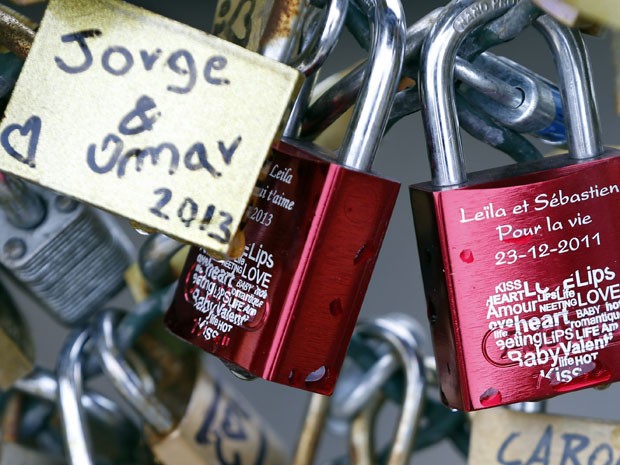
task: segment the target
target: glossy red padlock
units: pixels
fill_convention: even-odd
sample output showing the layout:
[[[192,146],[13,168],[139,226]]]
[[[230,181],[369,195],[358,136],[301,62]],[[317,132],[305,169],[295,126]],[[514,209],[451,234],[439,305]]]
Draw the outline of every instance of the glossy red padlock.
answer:
[[[319,149],[288,140],[274,144],[266,181],[258,189],[256,202],[250,209],[245,231],[246,243],[243,257],[232,261],[217,261],[196,247],[191,251],[173,302],[166,316],[166,324],[173,333],[224,360],[236,372],[323,394],[332,393],[397,196],[399,183],[375,176],[369,172],[394,96],[403,55],[404,25],[400,2],[389,0],[376,2],[375,43],[368,65],[365,85],[358,98],[358,104],[337,163],[333,154],[321,153]]]
[[[426,41],[421,75],[424,115],[433,173],[433,182],[411,187],[411,197],[428,310],[443,400],[452,408],[471,410],[544,398],[620,379],[620,348],[617,344],[620,318],[620,252],[616,243],[620,234],[620,156],[602,148],[587,56],[581,36],[543,16],[536,24],[553,50],[559,70],[563,102],[569,134],[569,153],[535,162],[499,168],[466,175],[453,107],[452,70],[457,48],[468,32],[502,11],[491,7],[503,2],[476,2],[468,11],[447,10]]]

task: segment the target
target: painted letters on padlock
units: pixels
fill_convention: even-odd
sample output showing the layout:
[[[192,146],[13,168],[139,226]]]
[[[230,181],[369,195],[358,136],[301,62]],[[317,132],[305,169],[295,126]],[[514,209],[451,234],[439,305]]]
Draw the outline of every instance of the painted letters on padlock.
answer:
[[[608,220],[620,203],[620,187],[616,179],[620,173],[620,159],[612,156],[576,169],[571,166],[556,169],[557,178],[536,182],[537,175],[509,181],[524,182],[523,186],[478,185],[458,191],[446,191],[437,195],[444,201],[442,226],[450,239],[445,243],[456,306],[473,310],[459,317],[460,329],[468,336],[462,338],[463,356],[480,364],[469,362],[469,370],[481,370],[472,380],[472,385],[478,386],[479,402],[486,407],[500,402],[504,394],[497,384],[497,374],[483,367],[488,363],[514,378],[511,390],[524,383],[535,373],[537,390],[553,393],[580,384],[584,386],[610,378],[612,367],[607,352],[614,351],[612,341],[620,332],[620,271],[610,247],[616,234],[614,223]],[[475,291],[468,285],[476,275]]]
[[[257,202],[249,207],[247,224],[245,228],[246,244],[242,258],[230,261],[217,261],[196,247],[190,252],[174,302],[167,315],[166,324],[171,330],[194,344],[255,374],[277,382],[323,393],[331,392],[338,370],[346,351],[345,334],[352,330],[363,292],[368,283],[391,211],[398,189],[398,184],[361,172],[347,170],[316,157],[310,157],[294,146],[281,142],[274,149],[269,173],[260,188]],[[334,270],[338,270],[339,280],[333,278]],[[312,357],[303,355],[306,349],[312,352]],[[256,351],[255,347],[271,347]]]
[[[196,383],[183,418],[176,427],[178,434],[173,434],[153,445],[154,453],[162,463],[176,463],[180,457],[189,460],[222,464],[256,465],[279,464],[286,462],[279,439],[268,426],[231,386],[222,385],[215,381],[204,371],[198,373]]]
[[[376,7],[377,34],[386,39],[376,41],[391,60],[386,60],[379,66],[370,59],[366,79],[358,97],[358,112],[353,118],[337,162],[336,157],[313,146],[286,139],[274,144],[264,178],[257,186],[256,200],[247,211],[244,254],[236,260],[218,261],[208,257],[204,251],[194,249],[189,256],[173,302],[166,316],[166,325],[175,334],[228,362],[228,366],[245,376],[257,376],[286,385],[324,394],[332,393],[368,285],[398,192],[398,183],[371,174],[372,162],[394,97],[403,53],[404,27],[400,5]],[[343,17],[334,1],[327,16]],[[383,52],[372,53],[376,61]]]
[[[466,175],[459,137],[449,137],[443,130],[456,132],[456,121],[448,103],[453,91],[451,77],[443,77],[436,70],[453,62],[461,37],[450,26],[450,19],[460,14],[457,6],[443,16],[427,40],[422,77],[426,106],[424,114],[433,169],[433,183],[411,187],[411,198],[438,370],[444,399],[450,406],[469,410],[540,399],[620,379],[616,361],[620,353],[616,342],[620,333],[620,259],[614,246],[617,235],[615,219],[620,205],[620,159],[615,151],[603,151],[591,87],[590,71],[581,37],[544,17],[536,23],[557,57],[563,106],[568,132],[569,154]],[[447,50],[439,46],[443,41],[452,45]],[[489,10],[487,18],[499,13]],[[567,80],[580,85],[566,85]]]

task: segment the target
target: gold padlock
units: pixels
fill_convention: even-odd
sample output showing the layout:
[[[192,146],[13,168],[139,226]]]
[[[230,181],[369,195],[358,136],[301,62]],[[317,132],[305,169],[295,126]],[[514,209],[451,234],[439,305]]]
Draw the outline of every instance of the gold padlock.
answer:
[[[200,245],[220,257],[228,257],[239,251],[234,242],[261,168],[303,79],[298,71],[207,34],[119,0],[51,0],[0,126],[0,170],[10,173],[127,218],[185,242]]]
[[[212,378],[204,368],[197,351],[182,343],[165,331],[160,321],[139,339],[136,346],[146,362],[155,368],[152,372],[162,374],[155,380],[155,391],[151,393],[144,387],[136,384],[138,377],[121,355],[116,345],[113,323],[114,315],[109,312],[100,316],[96,325],[97,348],[101,356],[104,369],[119,392],[145,421],[146,437],[156,458],[165,465],[181,463],[209,464],[220,463],[267,463],[277,465],[286,463],[281,443],[272,431],[247,403],[229,386],[223,386]]]
[[[573,464],[617,463],[620,458],[620,445],[618,441],[619,424],[612,422],[567,416],[518,412],[503,408],[496,408],[477,412],[473,418],[469,458],[468,463],[474,465],[542,463],[548,465]]]
[[[33,367],[34,353],[34,346],[29,329],[17,309],[9,293],[0,282],[0,354],[2,354],[2,362],[0,365],[0,388],[4,390],[8,389],[18,380],[32,371]]]
[[[213,34],[223,39],[246,48],[253,51],[258,51],[260,46],[260,42],[266,27],[275,0],[219,0],[215,12],[215,16],[212,29]]]
[[[306,2],[302,0],[220,0],[217,5],[215,18],[213,26],[213,33],[219,37],[278,61],[287,63],[300,39],[301,25],[301,19],[306,9]]]

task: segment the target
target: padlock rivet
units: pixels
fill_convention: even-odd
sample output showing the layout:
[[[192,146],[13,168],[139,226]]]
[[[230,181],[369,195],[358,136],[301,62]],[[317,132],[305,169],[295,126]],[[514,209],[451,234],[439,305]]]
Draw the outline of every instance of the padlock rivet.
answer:
[[[78,204],[75,200],[69,197],[64,196],[60,196],[55,199],[54,204],[57,210],[63,213],[69,213],[73,211],[77,208]]]
[[[22,239],[16,238],[10,238],[5,244],[3,248],[3,252],[6,257],[12,260],[16,260],[21,258],[25,255],[27,248],[25,243]]]

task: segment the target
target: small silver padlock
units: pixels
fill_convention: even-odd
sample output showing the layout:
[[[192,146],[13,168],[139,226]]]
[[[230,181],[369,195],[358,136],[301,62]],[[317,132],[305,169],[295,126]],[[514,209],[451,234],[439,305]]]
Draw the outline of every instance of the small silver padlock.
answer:
[[[144,345],[144,352],[155,366],[155,370],[162,374],[161,379],[156,379],[153,393],[146,388],[128,362],[122,356],[116,344],[114,330],[114,312],[105,312],[95,322],[97,346],[104,370],[121,395],[144,421],[146,425],[146,437],[156,458],[164,464],[189,463],[210,464],[227,463],[232,459],[236,463],[256,463],[285,464],[283,448],[279,440],[263,420],[259,418],[250,405],[243,402],[230,386],[224,387],[210,377],[202,365],[198,352],[164,332],[160,322],[156,322],[157,338],[148,333],[144,334],[138,342]]]
[[[132,246],[121,228],[98,211],[74,200],[28,184],[16,178],[4,175],[0,179],[0,262],[8,273],[29,293],[33,295],[56,320],[65,325],[75,325],[87,319],[124,286],[123,271],[129,266]]]

